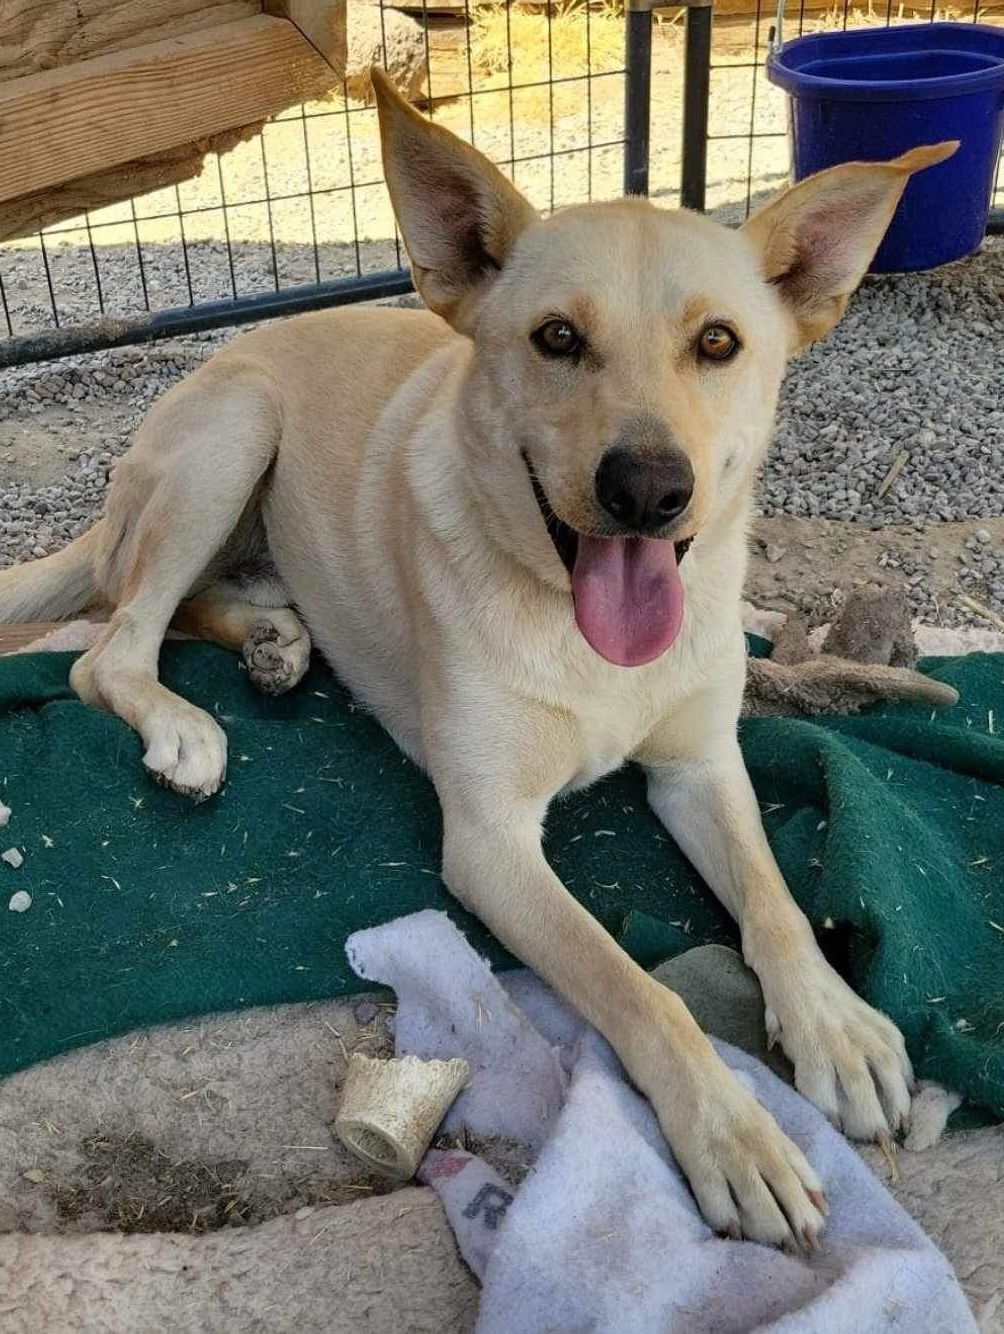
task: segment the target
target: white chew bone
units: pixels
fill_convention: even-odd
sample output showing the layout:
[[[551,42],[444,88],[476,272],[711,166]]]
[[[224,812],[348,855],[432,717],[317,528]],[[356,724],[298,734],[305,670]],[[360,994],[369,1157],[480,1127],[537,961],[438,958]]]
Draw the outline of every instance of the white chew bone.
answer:
[[[414,1056],[384,1060],[374,1059],[357,1052],[351,1056],[344,1084],[341,1106],[335,1121],[336,1134],[351,1152],[375,1170],[400,1179],[413,1177],[441,1121],[471,1075],[467,1060],[423,1060]]]

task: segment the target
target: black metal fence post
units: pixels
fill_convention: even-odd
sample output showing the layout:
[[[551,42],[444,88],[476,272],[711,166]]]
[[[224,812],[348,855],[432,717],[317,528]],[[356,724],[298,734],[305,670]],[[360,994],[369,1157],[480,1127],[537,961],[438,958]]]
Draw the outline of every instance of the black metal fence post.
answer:
[[[647,195],[649,187],[649,167],[652,47],[652,0],[627,0],[625,20],[625,39],[624,194],[629,195]]]
[[[391,270],[226,300],[202,302],[192,306],[169,308],[130,318],[111,318],[74,326],[0,339],[0,369],[71,355],[160,340],[193,333],[364,301],[404,296],[414,290],[410,274],[401,270]]]
[[[697,0],[688,7],[686,15],[682,159],[681,170],[681,207],[704,211],[706,198],[708,109],[709,103],[712,27],[711,0]]]

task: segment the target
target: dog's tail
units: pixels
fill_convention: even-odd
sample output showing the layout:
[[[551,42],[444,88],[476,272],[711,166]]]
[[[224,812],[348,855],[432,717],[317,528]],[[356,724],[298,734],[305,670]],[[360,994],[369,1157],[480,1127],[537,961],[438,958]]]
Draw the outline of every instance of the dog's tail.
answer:
[[[0,571],[0,624],[45,620],[64,619],[82,610],[96,598],[98,591],[95,569],[95,559],[104,520],[99,520],[94,526],[64,549],[52,555]]]

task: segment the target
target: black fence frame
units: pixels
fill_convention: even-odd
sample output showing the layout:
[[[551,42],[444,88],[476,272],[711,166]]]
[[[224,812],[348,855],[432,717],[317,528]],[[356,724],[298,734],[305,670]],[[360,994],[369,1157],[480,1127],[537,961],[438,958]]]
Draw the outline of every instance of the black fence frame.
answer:
[[[70,355],[153,341],[324,308],[405,295],[414,290],[410,275],[404,268],[155,311],[131,319],[111,318],[78,325],[13,336],[0,341],[0,368],[50,360]],[[712,65],[712,0],[693,0],[686,6],[680,203],[683,207],[703,212],[706,200],[709,96]],[[625,19],[625,87],[623,187],[625,194],[646,195],[649,187],[652,39],[653,11],[666,0],[627,0]],[[1004,208],[992,210],[987,233],[1004,234]]]

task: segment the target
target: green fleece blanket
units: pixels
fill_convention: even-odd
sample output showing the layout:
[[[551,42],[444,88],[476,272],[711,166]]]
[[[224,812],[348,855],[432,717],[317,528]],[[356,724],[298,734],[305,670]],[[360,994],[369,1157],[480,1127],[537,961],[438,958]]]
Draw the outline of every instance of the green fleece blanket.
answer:
[[[14,810],[0,845],[24,853],[20,869],[0,863],[0,1074],[127,1029],[221,1009],[334,996],[359,989],[342,950],[348,933],[429,906],[447,909],[481,951],[503,968],[514,962],[446,893],[437,876],[440,821],[432,788],[319,665],[292,695],[275,701],[256,694],[231,655],[205,645],[171,643],[162,654],[165,683],[218,716],[230,738],[230,779],[221,797],[199,806],[152,785],[141,767],[139,741],[122,722],[77,703],[67,686],[68,654],[33,655],[0,659],[0,797]],[[900,704],[850,719],[753,721],[743,728],[744,749],[780,865],[828,953],[860,993],[900,1024],[920,1074],[940,1081],[1004,1117],[1004,738],[1004,656],[928,660],[923,669],[958,688],[963,702],[943,715]],[[555,805],[548,825],[547,855],[576,896],[647,965],[699,942],[735,942],[733,927],[646,808],[641,777],[629,769]],[[32,895],[27,912],[5,910],[19,889]]]

